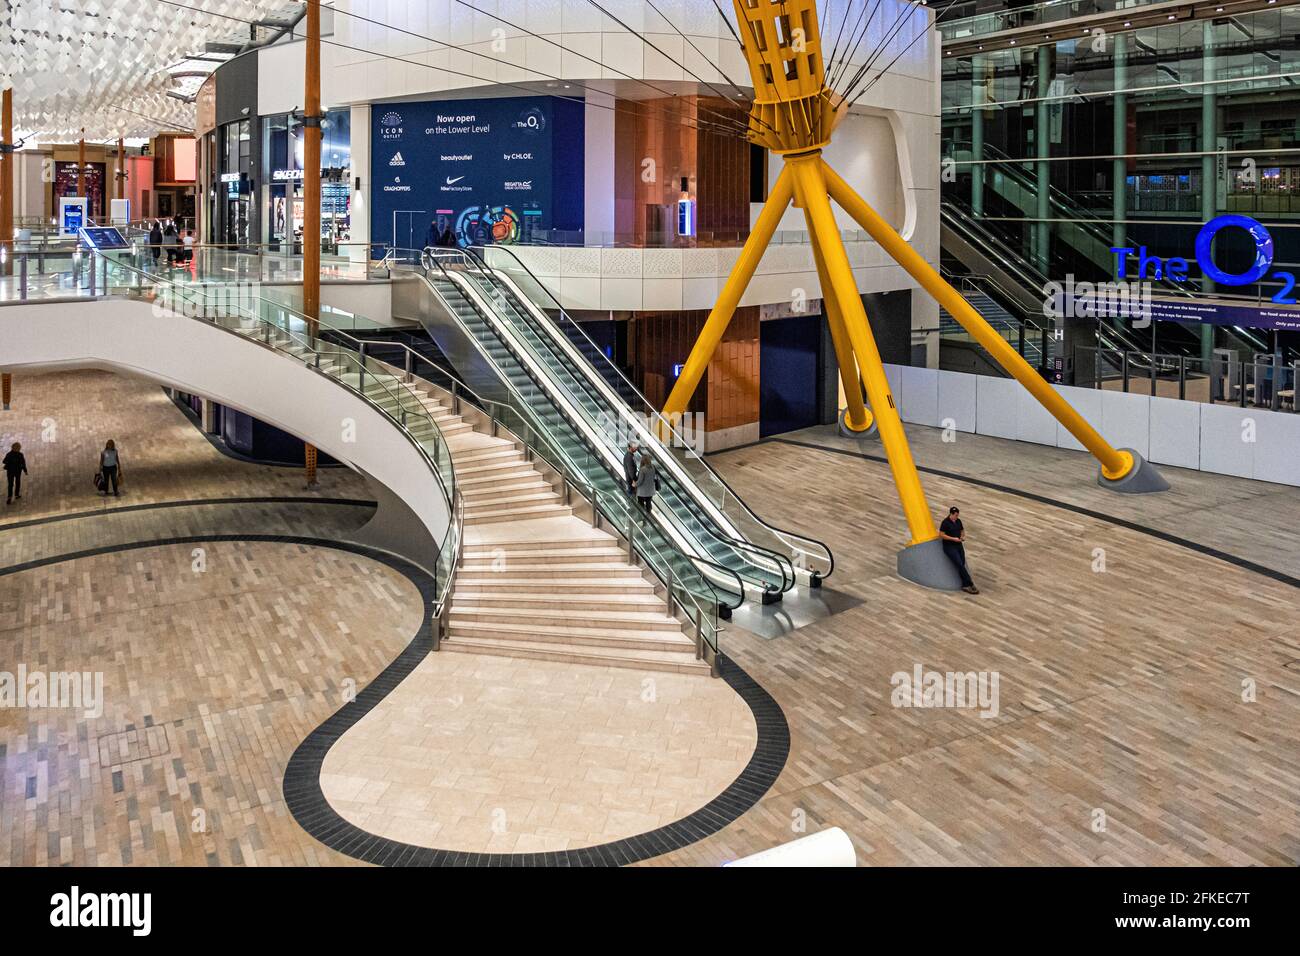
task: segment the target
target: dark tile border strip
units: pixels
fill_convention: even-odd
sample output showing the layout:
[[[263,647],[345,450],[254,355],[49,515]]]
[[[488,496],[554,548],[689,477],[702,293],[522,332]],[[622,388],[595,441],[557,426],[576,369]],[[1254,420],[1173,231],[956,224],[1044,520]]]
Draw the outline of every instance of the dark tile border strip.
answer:
[[[755,720],[757,742],[753,755],[736,779],[721,793],[695,812],[650,832],[591,847],[543,853],[480,853],[421,847],[370,834],[342,818],[324,798],[319,779],[325,757],[336,741],[394,690],[432,650],[432,626],[426,614],[420,628],[402,652],[350,702],[334,713],[299,744],[286,766],[282,789],[289,812],[307,833],[330,848],[360,861],[386,866],[501,866],[524,867],[620,866],[642,861],[688,846],[723,829],[755,805],[774,784],[785,765],[790,749],[789,727],[781,707],[762,686],[724,654],[718,660],[719,674],[750,708]],[[422,569],[395,556],[362,545],[300,536],[244,534],[212,534],[173,537],[103,547],[41,559],[0,569],[0,576],[107,553],[172,545],[211,542],[271,542],[330,548],[364,556],[394,569],[415,585],[427,610],[436,595],[434,579]]]
[[[918,471],[1004,493],[1051,506],[1137,532],[1233,565],[1293,587],[1300,588],[1300,579],[1278,570],[1191,540],[1129,520],[1031,492],[983,479],[926,466],[917,465]],[[888,464],[887,457],[791,439],[771,438],[758,443],[774,442]]]
[[[8,523],[0,523],[0,532],[63,521],[155,509],[236,504],[289,504],[300,503],[369,507],[378,507],[375,500],[310,496],[245,496],[239,497],[200,499],[190,499],[108,507],[87,511],[60,514]]]

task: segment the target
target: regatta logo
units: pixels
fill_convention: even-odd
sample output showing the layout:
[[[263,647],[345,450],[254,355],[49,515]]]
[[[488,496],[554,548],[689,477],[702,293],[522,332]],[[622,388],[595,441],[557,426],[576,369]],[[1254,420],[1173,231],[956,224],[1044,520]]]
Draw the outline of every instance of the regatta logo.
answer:
[[[73,885],[68,893],[56,893],[51,898],[50,926],[62,928],[93,927],[130,927],[135,937],[149,936],[151,929],[151,893],[81,893],[78,886]]]
[[[404,159],[399,151],[391,158],[388,165],[391,167],[404,167],[406,164]]]
[[[509,191],[531,191],[533,187],[531,179],[526,181],[505,181],[503,185],[504,190]]]
[[[922,708],[979,709],[980,718],[995,718],[999,712],[999,684],[1000,676],[998,672],[948,672],[926,671],[917,663],[911,674],[902,671],[894,673],[891,678],[891,705],[897,708]]]
[[[382,139],[389,140],[400,139],[403,133],[403,121],[400,114],[391,111],[384,114],[380,120],[379,132]]]
[[[0,670],[0,709],[19,708],[38,709],[80,709],[85,719],[96,719],[103,715],[103,672],[28,672],[26,665],[20,664],[16,674]]]

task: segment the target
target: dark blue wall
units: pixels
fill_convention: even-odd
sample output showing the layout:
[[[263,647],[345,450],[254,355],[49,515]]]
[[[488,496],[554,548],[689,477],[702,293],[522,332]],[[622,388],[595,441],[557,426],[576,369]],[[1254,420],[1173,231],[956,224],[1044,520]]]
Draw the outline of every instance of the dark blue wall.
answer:
[[[819,313],[760,322],[760,436],[765,437],[818,424],[821,418],[822,390],[822,318]]]

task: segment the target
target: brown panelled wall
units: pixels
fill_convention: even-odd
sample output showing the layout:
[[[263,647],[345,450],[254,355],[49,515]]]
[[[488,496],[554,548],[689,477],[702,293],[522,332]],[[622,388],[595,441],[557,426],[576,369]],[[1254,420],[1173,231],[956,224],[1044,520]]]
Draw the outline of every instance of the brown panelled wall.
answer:
[[[704,428],[708,432],[759,422],[759,307],[753,306],[737,310],[706,372],[703,382],[692,397],[688,411],[705,413]],[[656,408],[661,408],[673,383],[673,365],[684,363],[708,315],[703,309],[665,312],[640,312],[628,321],[628,351],[633,360],[633,381]]]
[[[641,101],[619,100],[615,117],[615,227],[619,244],[660,246],[676,244],[676,204],[681,194],[681,179],[686,178],[689,191],[696,200],[697,227],[702,245],[710,241],[709,233],[719,232],[721,241],[734,242],[736,234],[747,234],[749,222],[750,147],[745,139],[696,128],[696,117],[703,111],[704,122],[719,122],[722,113],[744,122],[746,111],[720,98],[684,97]]]

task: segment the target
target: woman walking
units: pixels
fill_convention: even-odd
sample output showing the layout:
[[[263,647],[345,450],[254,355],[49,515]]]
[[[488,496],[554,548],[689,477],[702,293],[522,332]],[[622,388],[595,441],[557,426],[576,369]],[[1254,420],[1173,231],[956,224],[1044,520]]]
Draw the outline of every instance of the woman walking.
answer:
[[[6,473],[7,491],[7,497],[6,504],[10,504],[15,498],[21,499],[21,487],[22,475],[28,472],[25,457],[22,453],[20,443],[14,442],[9,453],[3,458],[3,469]]]
[[[635,486],[635,491],[639,504],[648,517],[652,511],[652,499],[658,488],[657,468],[649,452],[644,452],[641,457],[639,468],[636,475]]]
[[[122,472],[120,456],[116,449],[114,441],[110,439],[101,453],[100,458],[100,472],[103,478],[100,493],[106,497],[110,484],[114,496],[119,498],[119,482]]]

